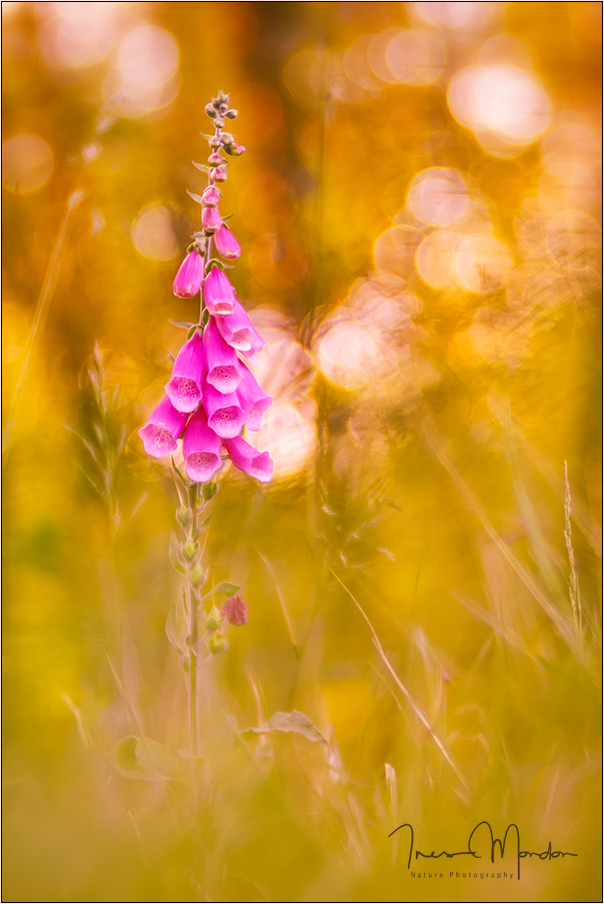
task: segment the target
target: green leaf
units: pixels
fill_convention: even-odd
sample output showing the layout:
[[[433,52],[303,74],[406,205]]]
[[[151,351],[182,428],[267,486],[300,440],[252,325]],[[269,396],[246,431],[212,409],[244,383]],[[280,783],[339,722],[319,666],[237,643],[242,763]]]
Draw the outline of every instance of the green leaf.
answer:
[[[183,655],[188,655],[187,637],[190,632],[190,628],[187,622],[184,595],[181,603],[175,603],[171,608],[166,621],[166,633],[171,644],[176,649]]]
[[[212,516],[210,514],[202,523],[192,535],[194,540],[198,540],[207,529]]]
[[[309,718],[299,711],[294,710],[290,713],[276,712],[269,721],[259,727],[251,728],[242,731],[241,734],[245,739],[250,739],[257,735],[269,733],[276,731],[286,733],[295,733],[303,736],[315,743],[326,744],[326,740]]]
[[[189,322],[179,321],[174,321],[170,319],[169,318],[169,322],[173,325],[180,328],[189,329],[194,326],[196,325],[194,324]]]
[[[210,481],[204,485],[202,491],[203,499],[209,502],[215,497],[219,490],[220,484],[215,481]]]
[[[97,451],[90,442],[85,439],[79,432],[68,424],[63,424],[63,428],[74,434],[83,444],[97,463],[100,463]]]
[[[143,770],[136,756],[136,750],[138,743],[138,739],[134,736],[130,736],[121,740],[117,746],[115,753],[115,761],[116,767],[121,774],[131,778],[144,779]]]
[[[207,166],[199,164],[192,160],[192,164],[197,168],[203,172],[207,174],[209,173],[209,169]]]
[[[176,533],[172,532],[170,540],[169,555],[170,560],[173,566],[179,573],[184,574],[186,573],[186,569],[180,559],[180,545]]]
[[[241,585],[236,584],[228,582],[222,582],[213,589],[205,598],[215,594],[221,594],[229,597],[234,595],[237,591],[241,589]]]
[[[227,269],[234,269],[234,265],[228,265],[223,261],[216,258],[212,258],[207,262],[206,267],[213,263],[219,266],[222,270]]]
[[[150,781],[158,781],[172,778],[174,771],[173,761],[171,756],[162,745],[151,739],[144,737],[129,736],[120,741],[115,751],[115,764],[118,771],[127,778]]]
[[[202,197],[188,190],[186,190],[188,195],[195,201],[200,204],[202,203]]]
[[[181,506],[187,508],[189,503],[189,487],[183,475],[175,464],[174,458],[171,459],[172,471],[175,485],[179,498]]]

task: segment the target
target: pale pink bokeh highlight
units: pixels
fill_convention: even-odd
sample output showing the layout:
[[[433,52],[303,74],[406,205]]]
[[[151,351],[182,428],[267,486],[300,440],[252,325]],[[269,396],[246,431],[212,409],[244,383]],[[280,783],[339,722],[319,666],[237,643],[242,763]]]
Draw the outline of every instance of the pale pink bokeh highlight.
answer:
[[[408,198],[409,207],[418,218],[428,225],[448,226],[460,219],[468,211],[470,200],[466,181],[458,170],[442,167],[432,167],[418,173],[414,178],[409,189]]]
[[[495,156],[512,156],[539,138],[547,129],[551,120],[551,102],[539,79],[534,73],[514,65],[501,64],[492,66],[472,65],[457,72],[450,81],[447,94],[448,104],[452,114],[461,124],[474,131],[478,140],[487,151]]]

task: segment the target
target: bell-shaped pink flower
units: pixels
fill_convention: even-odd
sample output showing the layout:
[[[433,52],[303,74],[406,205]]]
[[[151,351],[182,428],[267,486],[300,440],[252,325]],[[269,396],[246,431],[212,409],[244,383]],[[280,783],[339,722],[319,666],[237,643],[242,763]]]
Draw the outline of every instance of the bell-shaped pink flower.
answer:
[[[227,343],[249,357],[262,348],[266,343],[254,328],[247,313],[238,300],[234,298],[233,302],[232,313],[217,319],[218,330]]]
[[[188,420],[183,440],[183,454],[185,458],[185,467],[188,477],[195,482],[207,482],[216,471],[220,469],[222,462],[220,456],[221,441],[215,432],[209,428],[206,413],[201,405]]]
[[[236,259],[241,255],[241,250],[240,246],[227,225],[224,222],[214,234],[214,239],[217,251],[223,259],[230,260]]]
[[[189,298],[195,296],[200,290],[203,277],[203,261],[198,251],[194,248],[184,259],[176,275],[173,285],[174,294],[180,297]]]
[[[262,482],[267,482],[272,479],[273,463],[268,452],[261,453],[239,436],[223,440],[224,444],[233,463],[237,468]]]
[[[260,430],[264,412],[272,405],[272,398],[262,390],[251,373],[245,365],[240,364],[241,376],[239,385],[237,389],[237,396],[241,407],[246,413],[246,426],[250,429],[255,431]]]
[[[187,414],[176,409],[168,397],[164,397],[152,413],[146,425],[137,431],[143,442],[145,451],[152,456],[158,458],[173,452],[177,447],[176,440],[180,437],[187,418]]]
[[[242,368],[235,350],[225,342],[218,330],[215,318],[210,317],[203,335],[203,342],[207,376],[207,382],[223,393],[230,393],[236,390],[240,382]]]
[[[217,207],[202,207],[201,216],[202,227],[208,232],[214,232],[219,229],[222,224],[222,220],[218,211]]]
[[[237,436],[246,420],[246,413],[241,407],[236,393],[222,393],[212,385],[206,382],[203,397],[204,406],[207,413],[208,423],[212,430],[222,438],[233,437]]]
[[[173,365],[172,378],[166,386],[166,391],[172,403],[177,410],[188,413],[194,411],[201,399],[203,384],[205,373],[202,338],[197,330],[192,337],[182,347]]]
[[[228,279],[222,271],[215,264],[206,278],[204,286],[204,299],[210,314],[216,316],[232,314],[234,306],[236,301],[233,289]]]

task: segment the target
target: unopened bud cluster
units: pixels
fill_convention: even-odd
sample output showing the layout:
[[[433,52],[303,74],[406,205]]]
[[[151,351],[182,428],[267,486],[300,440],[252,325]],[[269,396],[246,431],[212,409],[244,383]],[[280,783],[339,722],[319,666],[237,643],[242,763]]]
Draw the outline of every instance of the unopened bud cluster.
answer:
[[[254,328],[223,268],[225,264],[213,258],[213,248],[224,261],[235,261],[241,253],[240,245],[219,213],[221,193],[216,184],[226,181],[229,161],[221,155],[238,156],[246,150],[227,132],[222,132],[226,119],[235,119],[237,111],[229,107],[230,95],[221,92],[205,108],[215,127],[215,135],[206,136],[211,151],[206,165],[193,164],[208,175],[208,185],[200,196],[190,195],[201,204],[201,231],[195,233],[174,281],[174,294],[187,299],[201,293],[199,323],[190,325],[187,340],[176,357],[164,397],[139,433],[148,454],[158,458],[177,449],[177,441],[182,435],[186,474],[193,483],[208,483],[222,466],[222,452],[226,452],[237,468],[263,482],[271,480],[273,463],[267,452],[260,453],[240,435],[244,427],[256,431],[260,429],[263,415],[272,401],[257,383],[244,359],[252,360],[265,343]]]

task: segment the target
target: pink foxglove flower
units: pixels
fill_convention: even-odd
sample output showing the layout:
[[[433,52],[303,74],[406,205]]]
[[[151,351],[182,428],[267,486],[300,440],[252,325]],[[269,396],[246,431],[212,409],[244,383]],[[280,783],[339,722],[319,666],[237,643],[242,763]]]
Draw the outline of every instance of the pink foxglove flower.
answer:
[[[264,346],[265,342],[254,328],[246,311],[238,301],[234,298],[232,313],[216,319],[219,331],[226,342],[249,357]]]
[[[173,285],[174,294],[180,297],[187,298],[194,297],[200,290],[204,274],[203,260],[198,251],[194,248],[184,259],[176,275]]]
[[[232,438],[238,435],[246,419],[246,413],[241,407],[236,393],[222,393],[212,385],[206,382],[204,393],[204,406],[207,413],[209,426],[222,438]]]
[[[238,592],[235,596],[227,600],[221,611],[222,617],[229,623],[236,626],[241,626],[248,622],[248,610],[247,605]]]
[[[230,260],[236,259],[240,256],[241,250],[239,244],[227,226],[224,222],[214,234],[214,239],[217,251],[223,259]]]
[[[238,112],[228,107],[230,97],[222,92],[205,107],[217,131],[207,140],[210,147],[208,184],[196,200],[201,201],[201,220],[204,233],[194,233],[194,241],[179,268],[174,281],[174,293],[186,299],[200,293],[199,317],[191,338],[185,342],[174,362],[171,378],[166,386],[167,396],[154,411],[149,421],[139,432],[147,452],[156,457],[173,452],[184,429],[183,448],[186,474],[193,483],[206,482],[221,468],[221,440],[228,444],[231,457],[238,468],[263,481],[271,480],[273,465],[268,453],[257,451],[239,435],[245,425],[252,430],[260,429],[262,419],[272,400],[259,386],[241,357],[252,359],[265,343],[252,324],[248,314],[238,301],[232,285],[213,255],[218,254],[225,260],[236,260],[241,254],[240,245],[220,216],[218,205],[222,199],[218,184],[227,180],[227,162],[222,153],[237,157],[246,150],[224,129],[226,117],[233,120]]]
[[[217,207],[202,207],[201,216],[202,227],[204,228],[206,232],[214,232],[219,229],[222,224],[222,220]]]
[[[202,390],[205,373],[202,338],[197,330],[192,337],[182,347],[173,365],[172,378],[166,386],[166,391],[172,403],[177,410],[189,413],[195,410],[201,400]]]
[[[206,278],[204,288],[204,299],[210,315],[227,315],[232,314],[236,299],[234,293],[233,289],[228,279],[215,264]]]
[[[191,417],[187,424],[183,441],[183,454],[185,458],[185,466],[188,477],[195,482],[207,482],[216,471],[220,469],[222,462],[220,456],[221,441],[217,434],[209,428],[205,411],[201,405]]]
[[[173,452],[177,447],[177,440],[182,433],[187,417],[186,413],[177,410],[172,404],[168,397],[164,397],[151,415],[147,424],[138,431],[139,435],[143,441],[145,451],[152,456],[158,458]]]
[[[241,364],[241,377],[237,392],[237,396],[241,407],[246,413],[246,424],[248,428],[255,431],[260,430],[264,412],[269,408],[272,403],[272,398],[265,393],[260,387],[251,373],[246,366]]]
[[[272,479],[273,463],[268,452],[261,453],[239,436],[224,439],[224,444],[234,465],[239,469],[262,482],[268,482]]]
[[[207,375],[207,382],[223,393],[230,393],[235,391],[239,384],[243,367],[240,363],[235,350],[225,342],[218,330],[215,318],[210,317],[203,334],[203,342]]]

